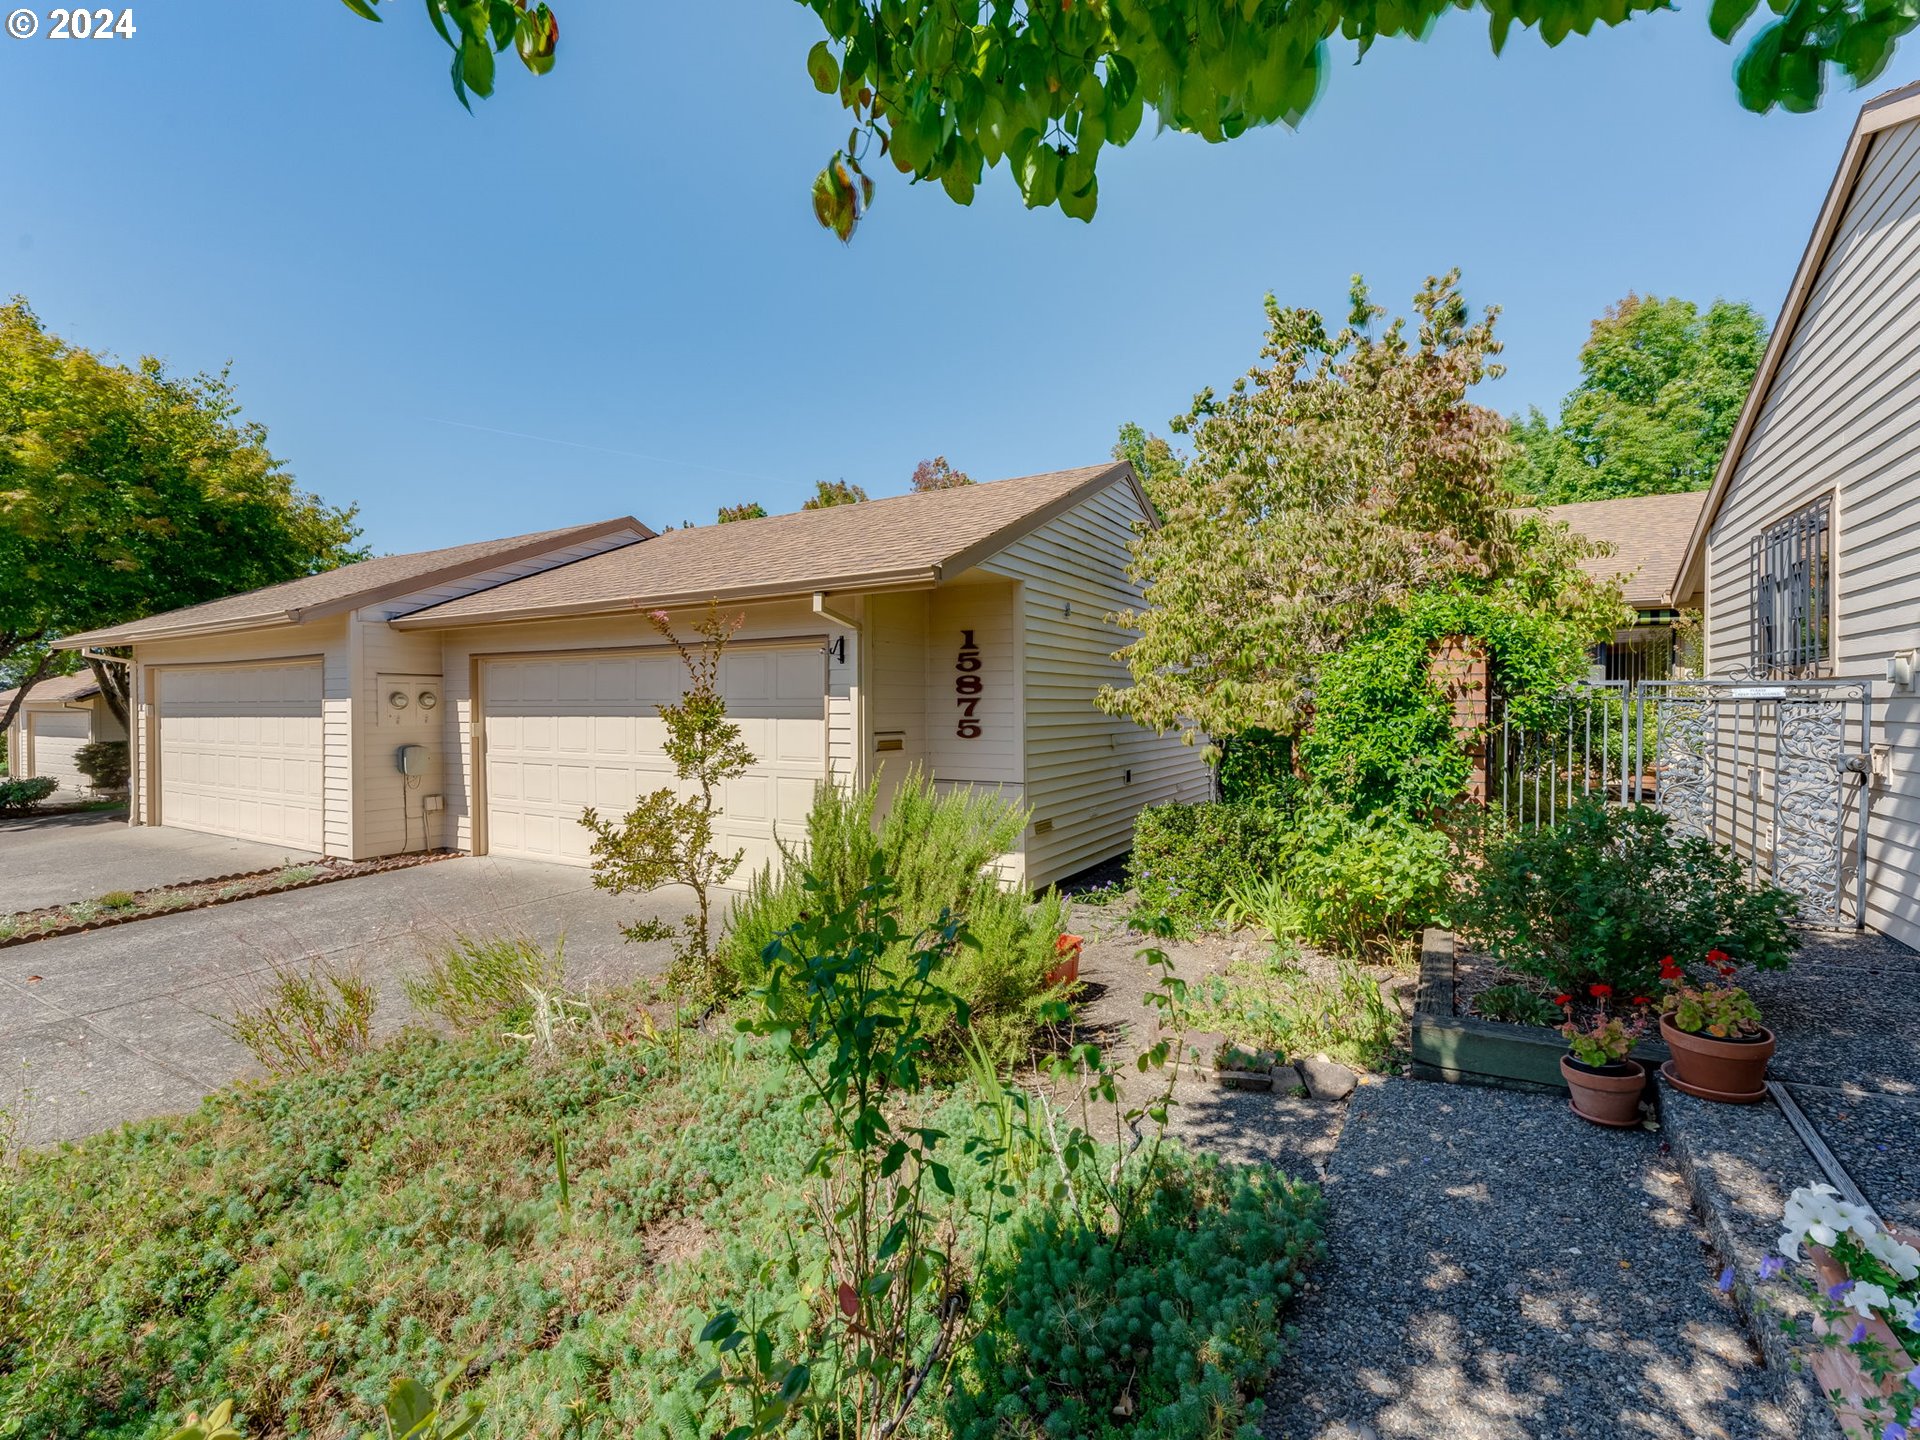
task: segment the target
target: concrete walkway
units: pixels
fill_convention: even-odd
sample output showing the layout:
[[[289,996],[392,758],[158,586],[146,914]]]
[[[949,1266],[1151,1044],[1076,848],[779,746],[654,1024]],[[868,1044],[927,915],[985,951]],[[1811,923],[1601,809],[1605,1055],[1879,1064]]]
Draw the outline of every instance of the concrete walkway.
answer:
[[[399,986],[402,979],[425,969],[433,949],[455,932],[521,934],[549,944],[564,934],[568,984],[601,988],[664,968],[666,946],[627,944],[618,929],[645,911],[677,919],[688,903],[677,891],[651,896],[652,904],[595,890],[585,869],[486,857],[465,857],[0,950],[0,1106],[18,1117],[22,1144],[75,1138],[133,1119],[191,1108],[207,1092],[253,1069],[251,1059],[215,1022],[255,996],[275,965],[302,965],[318,957],[356,965],[381,991],[375,1030],[389,1034],[415,1019]]]
[[[163,827],[129,827],[123,810],[0,820],[0,915],[93,898],[114,890],[134,891],[315,859],[313,854],[284,847]]]

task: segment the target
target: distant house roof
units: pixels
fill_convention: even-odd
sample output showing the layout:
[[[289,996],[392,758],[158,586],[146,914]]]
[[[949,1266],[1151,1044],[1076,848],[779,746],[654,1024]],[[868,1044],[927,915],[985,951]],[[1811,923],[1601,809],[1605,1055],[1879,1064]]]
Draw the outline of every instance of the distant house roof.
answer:
[[[56,643],[67,650],[93,645],[122,645],[167,638],[297,622],[334,614],[499,566],[575,541],[629,529],[646,538],[654,532],[628,516],[610,520],[408,554],[379,557],[275,585],[130,622],[65,637]]]
[[[1118,482],[1137,485],[1130,466],[1118,462],[665,533],[643,543],[607,552],[394,619],[396,629],[434,628],[614,611],[638,604],[666,606],[800,594],[929,586],[969,568],[1104,486]]]
[[[1706,537],[1716,520],[1774,378],[1792,342],[1799,320],[1814,292],[1829,249],[1847,211],[1875,135],[1920,117],[1920,82],[1914,82],[1876,97],[1862,107],[1759,365],[1758,371],[1701,511],[1678,560],[1671,591],[1682,600],[1693,597],[1703,585]]]
[[[99,686],[89,670],[43,680],[29,687],[29,699],[36,703],[61,703],[86,699],[98,694]],[[0,715],[4,713],[19,692],[17,688],[0,692]]]
[[[1627,603],[1640,611],[1671,607],[1673,578],[1706,496],[1704,490],[1568,504],[1545,508],[1545,515],[1589,539],[1611,544],[1614,553],[1582,561],[1582,569],[1597,579],[1621,578]]]

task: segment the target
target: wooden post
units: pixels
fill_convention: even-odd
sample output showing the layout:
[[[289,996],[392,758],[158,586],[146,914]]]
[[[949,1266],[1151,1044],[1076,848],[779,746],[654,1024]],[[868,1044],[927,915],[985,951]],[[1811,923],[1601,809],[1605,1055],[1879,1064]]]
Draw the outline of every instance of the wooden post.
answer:
[[[1429,674],[1451,703],[1454,729],[1472,765],[1464,797],[1475,803],[1484,805],[1488,798],[1486,733],[1489,717],[1489,672],[1486,651],[1478,639],[1470,636],[1448,636],[1436,642],[1429,656]]]

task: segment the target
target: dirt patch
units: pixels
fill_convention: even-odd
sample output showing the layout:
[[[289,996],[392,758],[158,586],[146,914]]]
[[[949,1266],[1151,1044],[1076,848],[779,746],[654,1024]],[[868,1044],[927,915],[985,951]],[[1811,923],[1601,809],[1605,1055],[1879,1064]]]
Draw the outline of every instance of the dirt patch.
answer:
[[[703,1252],[710,1244],[712,1231],[695,1216],[679,1214],[649,1229],[643,1237],[643,1246],[651,1264],[659,1266],[691,1259]]]

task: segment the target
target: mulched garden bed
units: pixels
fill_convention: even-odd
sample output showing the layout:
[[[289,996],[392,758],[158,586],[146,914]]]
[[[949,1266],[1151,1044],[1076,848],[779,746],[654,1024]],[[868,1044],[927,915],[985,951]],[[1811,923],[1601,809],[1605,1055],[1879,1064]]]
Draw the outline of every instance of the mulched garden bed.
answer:
[[[131,892],[131,903],[104,908],[99,900],[75,902],[0,916],[0,948],[121,925],[165,915],[326,884],[390,870],[399,870],[448,858],[460,852],[441,850],[355,862],[326,858]]]

